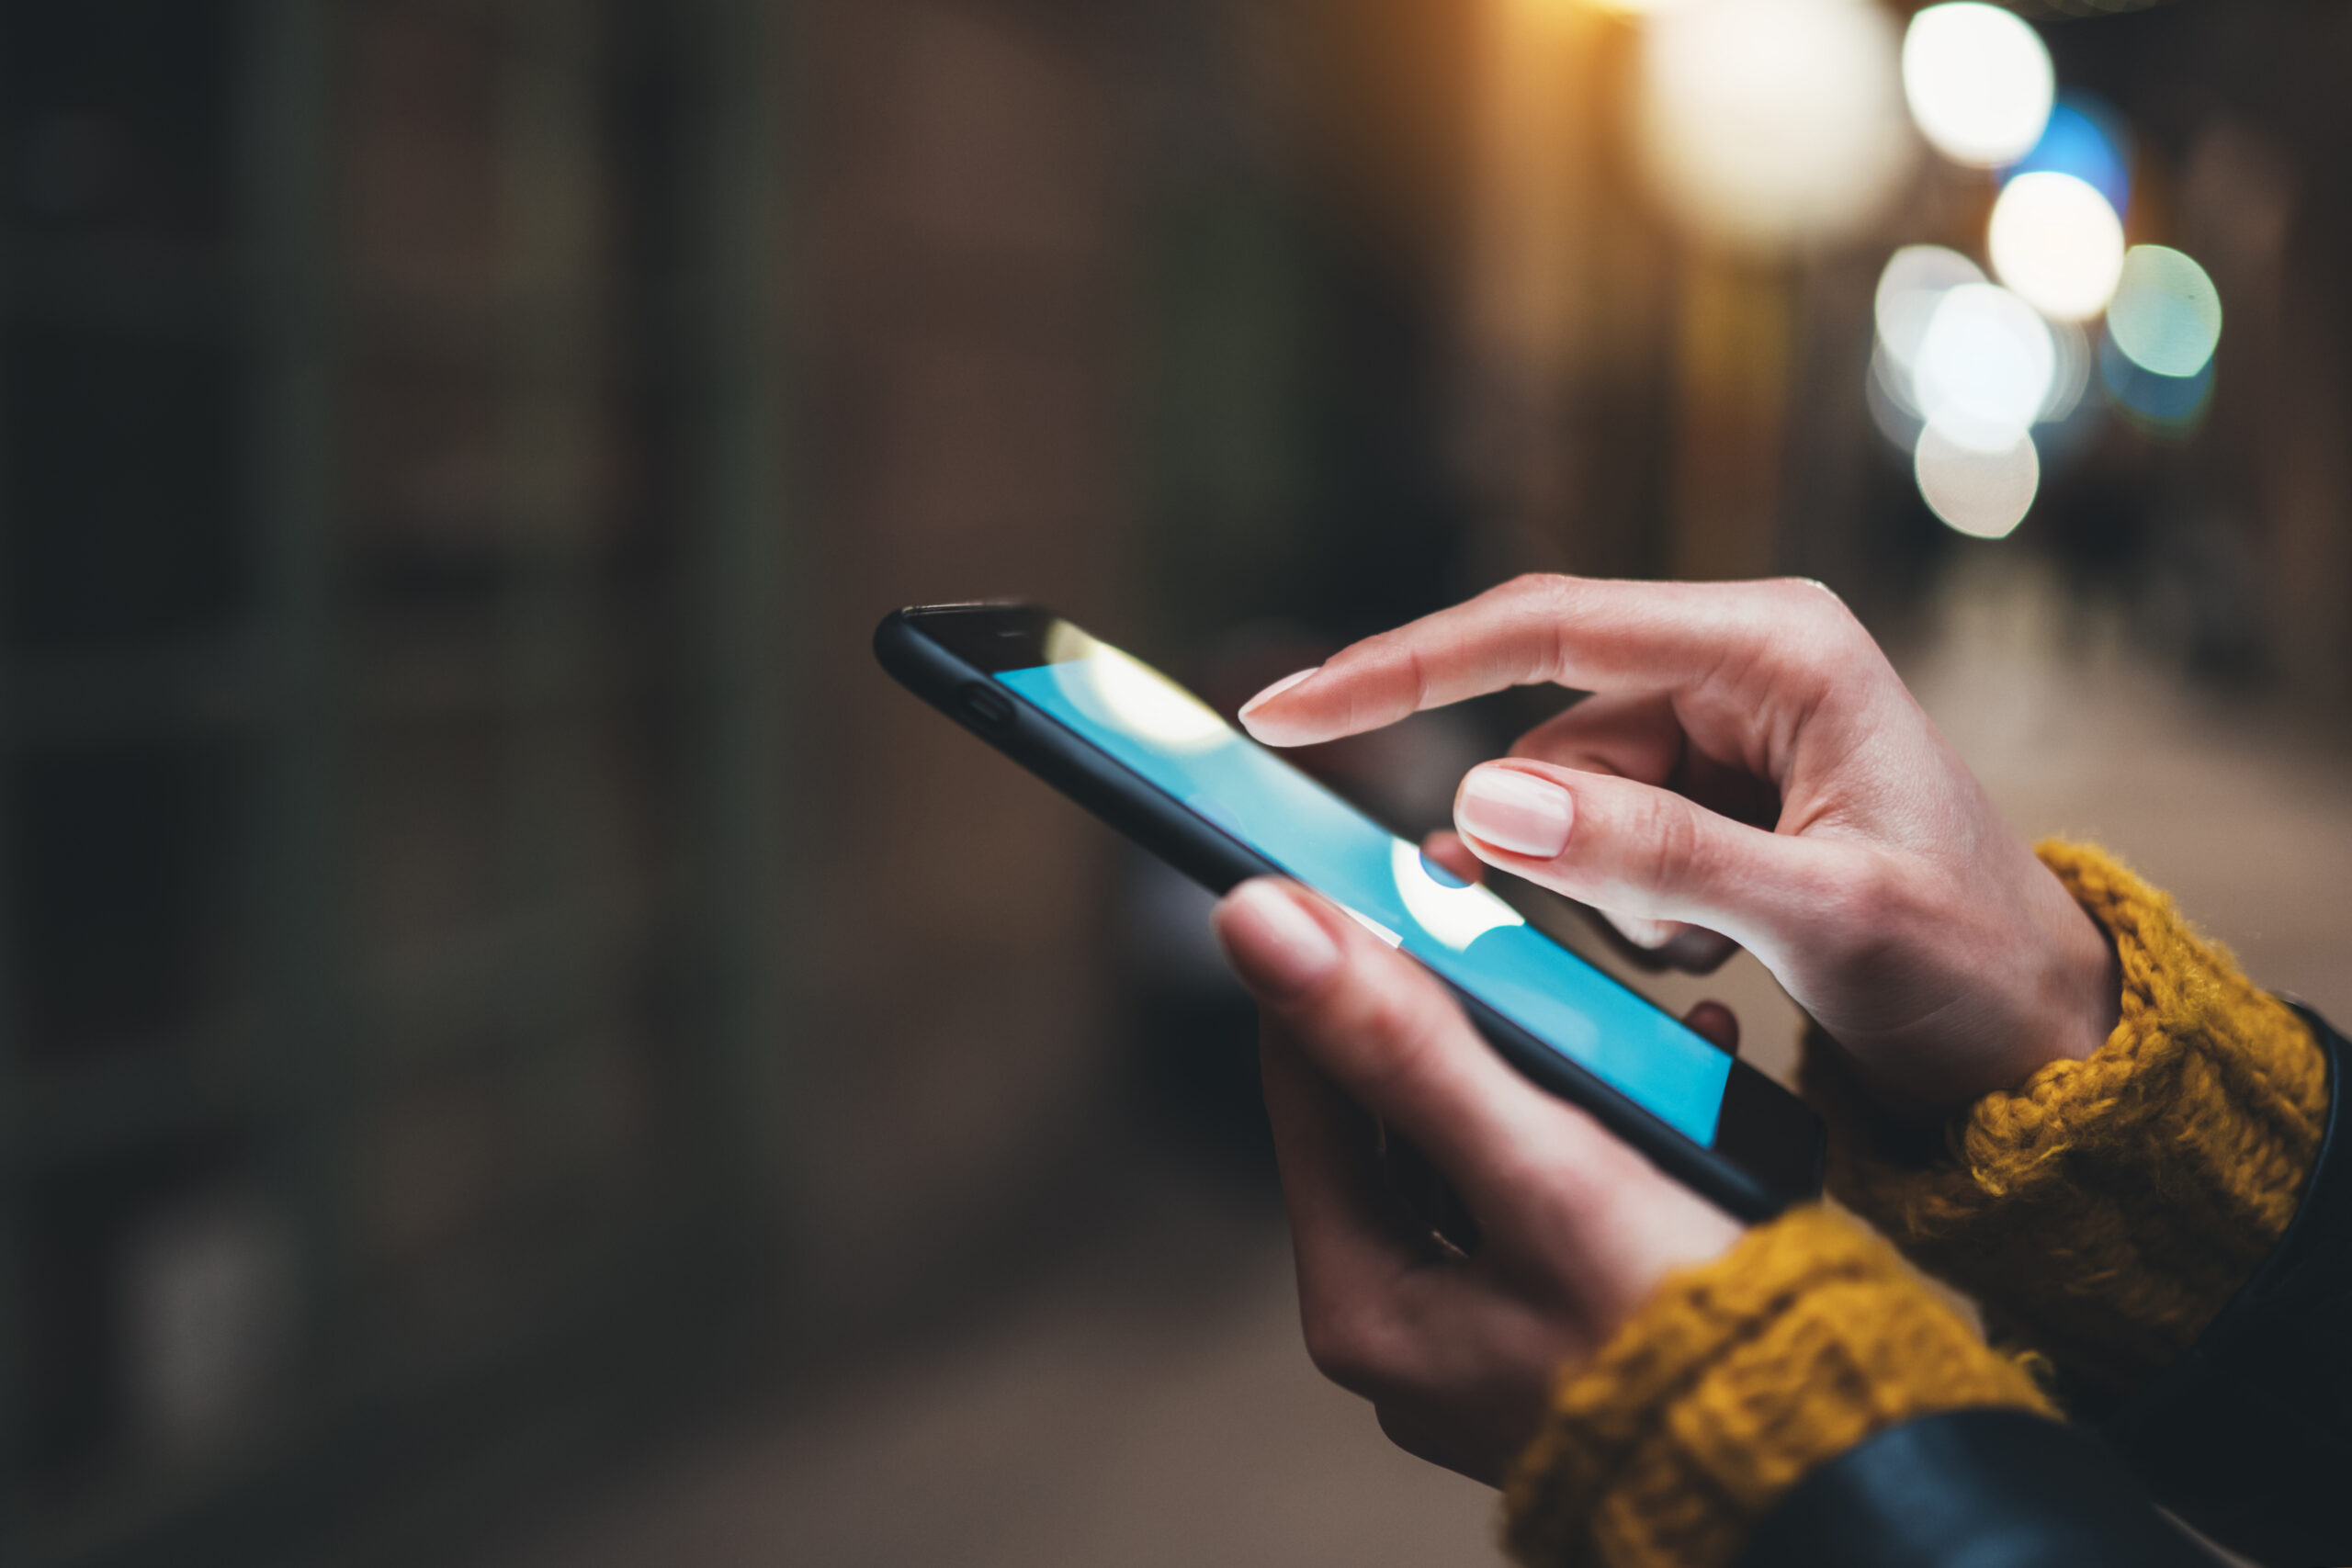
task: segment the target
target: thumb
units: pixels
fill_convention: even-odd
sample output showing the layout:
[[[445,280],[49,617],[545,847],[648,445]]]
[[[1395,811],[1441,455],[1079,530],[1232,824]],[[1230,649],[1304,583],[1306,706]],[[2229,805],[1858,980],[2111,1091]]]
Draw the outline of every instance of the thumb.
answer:
[[[1843,859],[1838,848],[1755,828],[1708,810],[1671,791],[1627,779],[1518,759],[1479,766],[1465,776],[1455,801],[1455,825],[1471,851],[1488,863],[1616,917],[1685,922],[1715,931],[1753,950],[1770,948],[1803,923],[1806,908],[1819,909]]]
[[[1215,930],[1240,977],[1299,1053],[1346,1096],[1416,1144],[1485,1218],[1544,1186],[1531,1175],[1541,1161],[1575,1157],[1611,1140],[1586,1113],[1537,1089],[1482,1040],[1434,975],[1363,931],[1340,908],[1289,884],[1269,878],[1242,883],[1216,910]]]

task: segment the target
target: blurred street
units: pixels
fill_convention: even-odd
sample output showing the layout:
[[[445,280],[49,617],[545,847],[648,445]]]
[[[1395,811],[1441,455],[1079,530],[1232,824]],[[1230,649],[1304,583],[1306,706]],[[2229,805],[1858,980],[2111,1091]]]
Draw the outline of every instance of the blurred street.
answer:
[[[0,0],[0,1562],[6,1568],[569,1568],[1491,1562],[1495,1500],[1403,1456],[1302,1354],[1248,1007],[1207,936],[1203,894],[899,689],[872,657],[874,626],[899,605],[1036,600],[1142,656],[1222,708],[1355,640],[1530,571],[1698,581],[1807,576],[1853,605],[2021,830],[2098,838],[2144,870],[2267,983],[2352,1020],[2352,8],[2249,0]],[[1440,826],[1463,772],[1569,699],[1522,689],[1299,754],[1303,765],[1404,833]],[[1726,1001],[1765,1071],[1789,1074],[1799,1019],[1747,959],[1710,977],[1632,976],[1668,1008]],[[1614,967],[1580,914],[1528,896],[1530,919]]]
[[[481,1559],[483,1568],[729,1568],[763,1561],[865,1568],[947,1561],[980,1568],[1116,1563],[1167,1568],[1209,1563],[1328,1567],[1487,1562],[1498,1517],[1491,1493],[1389,1447],[1363,1403],[1320,1380],[1300,1348],[1286,1239],[1272,1216],[1165,1171],[1138,1192],[1129,1234],[1064,1262],[954,1337],[836,1390],[818,1406],[711,1433],[682,1446],[627,1487]]]

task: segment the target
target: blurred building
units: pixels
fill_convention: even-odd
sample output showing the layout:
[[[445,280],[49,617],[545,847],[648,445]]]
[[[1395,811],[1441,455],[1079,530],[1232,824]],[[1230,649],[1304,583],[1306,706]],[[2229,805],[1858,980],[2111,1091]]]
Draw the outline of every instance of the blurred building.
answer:
[[[1116,200],[1093,28],[930,8],[379,0],[332,6],[109,0],[0,12],[6,595],[0,685],[7,976],[0,1072],[0,1557],[66,1562],[256,1559],[349,1537],[405,1497],[420,1540],[622,1437],[682,1392],[806,1362],[970,1271],[1025,1191],[1091,1142],[1098,857],[1052,800],[972,761],[870,668],[866,633],[899,601],[1020,590],[1109,615],[1120,526]],[[511,1473],[479,1467],[518,1442],[548,1450]]]
[[[777,875],[758,872],[780,844],[778,394],[774,28],[754,9],[431,5],[109,4],[9,7],[0,20],[6,271],[5,655],[6,1043],[0,1049],[0,1461],[9,1560],[92,1562],[260,1551],[333,1516],[421,1455],[622,1348],[613,1397],[662,1356],[647,1326],[692,1322],[743,1260],[723,1238],[762,1202],[757,1087],[774,1053]]]

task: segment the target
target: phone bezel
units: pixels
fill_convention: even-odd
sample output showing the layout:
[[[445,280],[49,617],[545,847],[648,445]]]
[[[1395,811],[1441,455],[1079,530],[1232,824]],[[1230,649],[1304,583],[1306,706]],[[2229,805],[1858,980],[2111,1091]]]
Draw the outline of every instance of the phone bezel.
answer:
[[[1220,894],[1253,876],[1282,874],[1281,869],[990,676],[1049,662],[1054,626],[1075,624],[1040,605],[1019,602],[910,607],[886,616],[875,635],[875,651],[884,669],[932,705],[1210,890]],[[1702,1147],[1631,1099],[1498,1013],[1465,988],[1442,977],[1481,1032],[1522,1075],[1585,1109],[1670,1174],[1738,1217],[1760,1221],[1820,1193],[1824,1143],[1820,1121],[1804,1102],[1747,1063],[1735,1058],[1724,1091],[1714,1145]],[[998,701],[978,701],[969,689],[977,683]],[[1639,998],[1640,993],[1596,968],[1603,978]]]

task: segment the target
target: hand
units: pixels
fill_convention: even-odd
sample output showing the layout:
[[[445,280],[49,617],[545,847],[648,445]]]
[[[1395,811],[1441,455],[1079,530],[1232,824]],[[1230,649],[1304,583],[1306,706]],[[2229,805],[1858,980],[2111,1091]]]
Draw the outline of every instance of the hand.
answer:
[[[2047,1061],[2089,1055],[2109,1035],[2120,1008],[2120,977],[2105,936],[1995,811],[1976,781],[1937,733],[1868,635],[1832,593],[1808,581],[1679,585],[1532,576],[1354,647],[1253,699],[1241,718],[1262,741],[1286,746],[1327,740],[1509,685],[1550,682],[1596,694],[1521,739],[1510,760],[1474,769],[1456,795],[1455,825],[1479,859],[1609,913],[1627,933],[1702,963],[1745,945],[1848,1053],[1863,1081],[1890,1110],[1926,1116],[2017,1084]]]
[[[1326,1376],[1373,1401],[1385,1432],[1410,1453],[1496,1484],[1539,1427],[1558,1369],[1589,1359],[1673,1268],[1718,1257],[1741,1235],[1736,1223],[1658,1171],[1577,1109],[1533,1087],[1487,1047],[1433,976],[1363,931],[1339,909],[1290,884],[1266,879],[1242,885],[1218,907],[1215,925],[1235,967],[1261,1004],[1263,1083],[1294,1235],[1306,1344]],[[1400,1214],[1382,1179],[1369,1111],[1415,1144],[1460,1194],[1482,1237],[1470,1259],[1450,1258]]]

